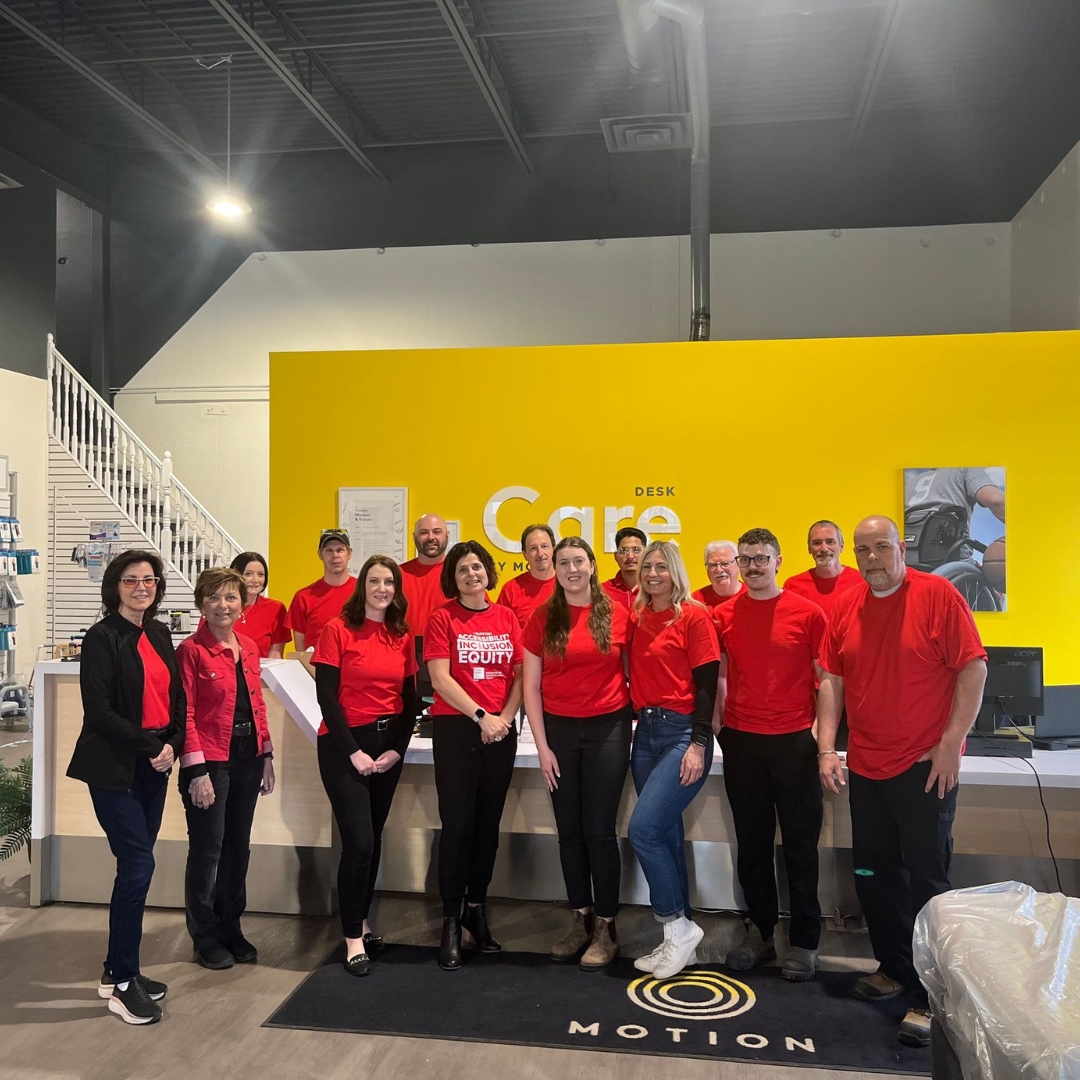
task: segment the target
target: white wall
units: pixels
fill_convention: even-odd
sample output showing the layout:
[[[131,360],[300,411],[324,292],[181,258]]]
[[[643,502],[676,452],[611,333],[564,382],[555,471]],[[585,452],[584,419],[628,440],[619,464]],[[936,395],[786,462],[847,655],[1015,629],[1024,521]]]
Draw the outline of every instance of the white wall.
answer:
[[[8,457],[10,470],[18,473],[18,513],[25,541],[19,546],[37,548],[45,559],[48,526],[47,431],[47,385],[44,379],[0,369],[0,456]],[[18,578],[26,603],[16,614],[17,635],[16,670],[30,677],[38,646],[46,642],[46,573]]]
[[[264,399],[270,351],[430,348],[681,340],[687,335],[689,302],[688,238],[664,237],[543,244],[281,253],[252,256],[116,397],[118,411],[158,454],[171,450],[177,475],[243,545],[265,551],[268,531],[268,408]],[[713,236],[712,337],[730,339],[989,332],[1009,330],[1009,227],[1008,223],[924,228]],[[246,401],[159,404],[146,388],[250,386]],[[310,434],[297,438],[301,454],[312,447]],[[198,390],[180,396],[191,399],[213,396]]]
[[[1012,224],[1012,308],[1011,329],[1019,331],[1080,329],[1080,147],[1078,143],[1017,215]]]

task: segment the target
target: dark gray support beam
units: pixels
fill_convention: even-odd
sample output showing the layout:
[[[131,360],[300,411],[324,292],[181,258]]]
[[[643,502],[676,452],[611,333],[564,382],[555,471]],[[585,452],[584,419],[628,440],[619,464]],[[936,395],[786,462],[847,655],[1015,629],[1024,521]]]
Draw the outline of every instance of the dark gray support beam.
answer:
[[[319,121],[362,168],[373,178],[384,182],[386,178],[372,161],[317,100],[289,70],[285,62],[245,20],[227,0],[207,0],[211,5],[235,31]]]
[[[434,0],[452,36],[459,48],[483,96],[512,152],[523,170],[531,174],[536,172],[522,140],[476,45],[468,31],[453,0]]]
[[[108,215],[92,210],[91,271],[92,275],[89,355],[90,371],[88,380],[93,388],[107,400],[111,400],[109,393],[110,346],[109,341],[110,315],[110,228]]]
[[[385,139],[385,133],[381,131],[367,112],[348,88],[322,58],[286,12],[281,7],[277,0],[262,0],[263,4],[278,22],[288,38],[307,54],[309,61],[320,73],[326,81],[337,93],[349,111],[363,126],[367,134],[374,138]]]
[[[222,173],[209,157],[95,71],[80,59],[12,9],[8,4],[0,2],[0,17],[12,24],[45,49],[62,60],[108,96],[131,112],[167,141],[198,161],[218,177]]]
[[[854,150],[867,125],[875,97],[884,73],[894,39],[894,31],[899,21],[903,6],[903,0],[886,0],[865,72],[855,99],[856,106],[847,142],[848,154]]]

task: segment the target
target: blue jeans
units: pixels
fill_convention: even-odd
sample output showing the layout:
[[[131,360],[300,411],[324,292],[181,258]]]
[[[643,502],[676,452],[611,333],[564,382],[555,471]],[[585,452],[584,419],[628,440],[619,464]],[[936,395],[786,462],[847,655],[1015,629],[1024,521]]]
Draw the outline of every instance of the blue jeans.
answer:
[[[111,850],[117,860],[117,870],[110,904],[109,925],[109,943],[106,967],[117,983],[128,981],[140,973],[139,960],[143,913],[155,866],[153,848],[161,822],[168,781],[167,774],[155,771],[145,757],[136,760],[131,789],[124,792],[88,785],[97,818],[108,839]]]
[[[638,797],[628,828],[629,837],[650,888],[650,898],[655,918],[662,922],[671,921],[690,912],[689,888],[685,854],[682,814],[704,784],[712,762],[714,741],[710,739],[706,749],[703,775],[694,785],[682,786],[679,777],[682,759],[691,742],[692,716],[654,707],[640,709],[631,755],[631,771]]]

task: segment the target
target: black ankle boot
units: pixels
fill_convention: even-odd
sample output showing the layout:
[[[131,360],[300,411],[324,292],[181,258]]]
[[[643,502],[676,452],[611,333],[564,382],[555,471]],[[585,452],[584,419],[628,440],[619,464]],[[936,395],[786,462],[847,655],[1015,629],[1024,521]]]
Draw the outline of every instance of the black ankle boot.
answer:
[[[466,904],[461,921],[461,926],[472,935],[480,952],[487,953],[498,952],[502,950],[502,945],[493,939],[487,921],[485,904],[471,906]]]
[[[462,957],[461,936],[462,922],[459,916],[444,916],[443,928],[438,957],[439,966],[444,970],[459,970],[462,965]]]

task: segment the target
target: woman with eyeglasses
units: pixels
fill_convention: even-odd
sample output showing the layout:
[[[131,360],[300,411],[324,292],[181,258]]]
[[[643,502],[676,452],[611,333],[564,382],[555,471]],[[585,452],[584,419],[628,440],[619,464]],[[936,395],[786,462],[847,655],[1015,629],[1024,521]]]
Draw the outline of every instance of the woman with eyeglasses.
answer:
[[[247,590],[247,599],[236,629],[255,642],[260,658],[283,659],[284,646],[291,641],[292,635],[288,625],[287,610],[282,602],[263,595],[270,581],[266,559],[258,552],[248,551],[240,554],[231,562],[231,568],[242,574]]]
[[[156,553],[131,549],[115,557],[105,569],[101,585],[103,618],[88,629],[82,644],[79,673],[84,722],[66,775],[87,783],[96,816],[118,863],[109,910],[109,944],[98,994],[109,1001],[109,1010],[131,1025],[159,1022],[163,1013],[157,1002],[165,996],[168,987],[141,974],[139,957],[145,902],[154,871],[153,850],[162,817],[168,777],[185,737],[186,700],[168,626],[155,619],[166,590],[162,561]]]
[[[664,927],[664,940],[652,953],[635,960],[635,968],[668,979],[696,959],[696,949],[705,932],[691,920],[682,813],[703,786],[713,755],[712,721],[717,689],[720,655],[713,622],[705,608],[691,598],[688,577],[676,544],[656,540],[646,548],[641,562],[640,589],[632,614],[634,626],[630,652],[630,693],[638,718],[631,758],[631,771],[638,797],[627,831],[648,883],[654,916]]]
[[[579,535],[563,538],[554,550],[555,585],[552,597],[531,616],[524,633],[524,690],[526,710],[538,752],[540,767],[551,796],[558,831],[560,858],[573,919],[566,935],[551,948],[551,957],[559,962],[579,958],[582,970],[597,970],[610,964],[620,952],[615,920],[618,911],[621,868],[616,821],[629,761],[632,721],[624,658],[630,639],[630,618],[622,606],[614,603],[601,586],[592,549]]]

